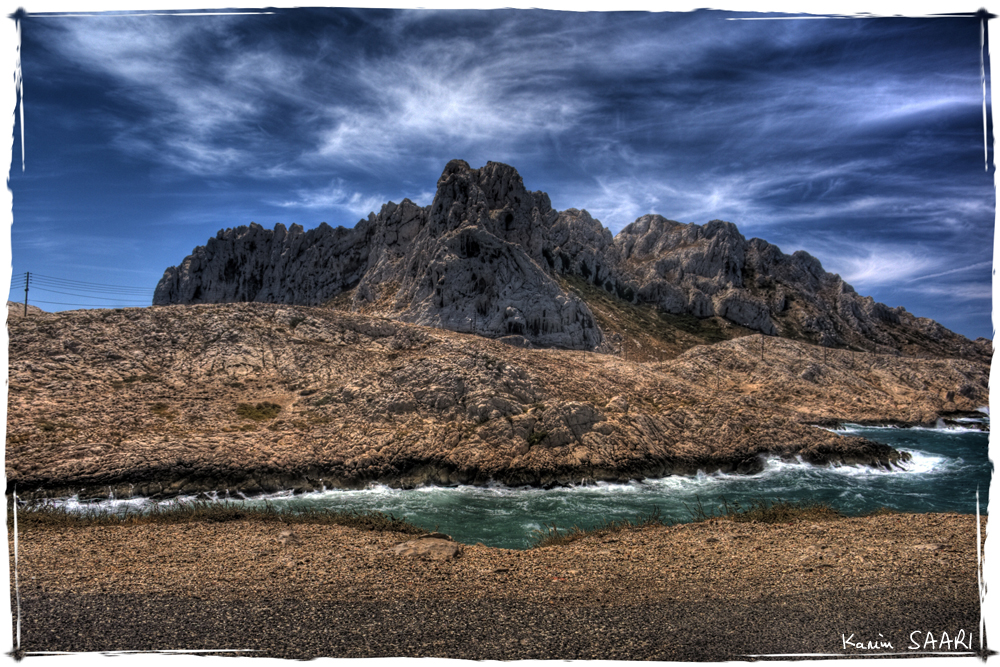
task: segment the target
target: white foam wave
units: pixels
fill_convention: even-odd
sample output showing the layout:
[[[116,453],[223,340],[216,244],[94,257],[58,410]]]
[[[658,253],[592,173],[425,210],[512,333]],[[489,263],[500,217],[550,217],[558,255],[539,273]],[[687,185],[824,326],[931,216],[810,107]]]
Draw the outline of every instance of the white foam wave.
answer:
[[[900,450],[905,451],[911,455],[911,460],[900,464],[907,472],[920,473],[925,473],[938,472],[950,466],[953,462],[946,456],[924,452],[919,450]],[[961,459],[959,459],[954,463],[961,463]]]
[[[282,490],[274,492],[270,492],[251,496],[247,496],[240,494],[245,499],[251,502],[279,502],[291,499],[296,497],[294,491],[290,490]],[[216,498],[218,498],[217,493],[216,494]]]
[[[181,497],[159,501],[139,496],[124,498],[116,498],[112,496],[105,499],[81,501],[77,494],[66,498],[57,498],[45,500],[44,504],[54,508],[80,514],[93,513],[106,513],[121,514],[146,511],[154,507],[166,507],[183,502],[190,502],[194,500],[194,496]]]
[[[868,429],[894,429],[897,427],[891,426],[884,426],[868,427],[855,424],[846,423],[833,427],[817,426],[815,427],[838,435],[854,435]]]
[[[495,482],[485,486],[422,487],[408,491],[376,483],[364,489],[324,489],[296,495],[290,490],[258,495],[245,500],[255,505],[268,502],[282,505],[293,502],[318,507],[355,507],[378,511],[420,513],[430,510],[462,513],[481,512],[500,515],[527,510],[541,501],[548,511],[558,511],[618,497],[624,505],[631,505],[631,497],[642,503],[642,496],[680,499],[712,496],[719,493],[743,493],[754,487],[769,489],[769,493],[794,493],[812,485],[821,488],[843,483],[836,479],[882,478],[895,475],[901,478],[955,471],[964,467],[963,460],[917,450],[901,450],[909,453],[912,459],[891,470],[859,465],[816,465],[805,463],[799,458],[784,460],[774,455],[765,457],[762,471],[753,475],[699,471],[693,475],[676,475],[631,482],[600,482],[547,489],[535,487],[510,487]],[[53,505],[75,513],[92,511],[139,512],[199,501],[194,495],[164,500],[154,500],[138,497],[81,502],[77,496],[48,501]],[[210,500],[221,502],[240,502],[241,496],[212,492],[207,495]],[[490,508],[506,508],[495,512]]]
[[[988,433],[982,429],[959,426],[952,424],[945,424],[941,419],[933,426],[913,426],[903,427],[892,425],[863,425],[847,423],[834,427],[816,427],[840,435],[863,435],[867,432],[876,431],[919,432],[929,432],[947,435],[973,433]],[[983,421],[975,418],[954,420],[969,423],[983,423]]]
[[[931,427],[913,427],[907,430],[939,433],[947,435],[953,435],[969,433],[988,433],[978,428],[972,428],[946,424],[942,424]]]
[[[675,475],[659,478],[648,479],[644,482],[651,489],[668,489],[682,493],[716,486],[721,482],[732,479],[741,479],[747,476],[733,473],[724,473],[720,471],[716,471],[709,473],[700,470],[694,475]]]
[[[594,486],[604,492],[611,494],[629,494],[643,492],[642,483],[633,480],[627,483],[613,482],[597,482]],[[587,487],[570,487],[568,488],[587,489]]]
[[[906,474],[924,474],[939,473],[950,467],[954,461],[944,456],[921,451],[900,449],[899,451],[909,453],[912,459],[899,463],[897,467],[890,469],[878,468],[865,465],[831,465],[822,468],[827,471],[851,477],[871,477]]]

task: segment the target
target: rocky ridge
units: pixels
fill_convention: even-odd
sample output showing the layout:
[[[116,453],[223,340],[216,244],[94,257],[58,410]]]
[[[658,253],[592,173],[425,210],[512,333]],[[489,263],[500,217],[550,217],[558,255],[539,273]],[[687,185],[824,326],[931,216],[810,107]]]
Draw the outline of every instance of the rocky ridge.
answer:
[[[595,317],[593,300],[564,284],[569,278],[597,289],[621,305],[650,305],[662,313],[720,320],[725,327],[791,338],[819,345],[914,356],[958,356],[987,361],[992,353],[988,340],[970,341],[929,320],[859,295],[837,275],[825,272],[818,260],[802,250],[789,255],[762,239],[745,239],[734,224],[716,219],[704,225],[679,223],[657,215],[644,215],[614,236],[584,210],[555,211],[546,193],[528,191],[514,167],[492,162],[477,170],[457,159],[445,167],[431,205],[422,208],[405,198],[399,205],[390,202],[351,229],[323,224],[306,232],[299,224],[270,230],[256,224],[223,230],[176,266],[168,268],[155,290],[154,305],[253,302],[313,305],[335,303],[354,312],[377,314],[407,322],[538,346],[611,352],[622,347]]]
[[[27,307],[22,303],[7,300],[7,316],[9,320],[16,317],[31,316],[36,316],[46,313],[42,309],[36,306],[28,304]]]
[[[581,351],[519,348],[482,337],[324,308],[254,303],[75,311],[11,319],[6,473],[9,486],[21,494],[166,495],[213,490],[250,492],[362,486],[375,481],[406,487],[429,483],[559,484],[595,480],[620,480],[717,470],[751,473],[761,469],[763,456],[820,464],[860,464],[890,467],[903,460],[896,450],[860,438],[841,436],[810,424],[840,420],[925,423],[987,405],[988,365],[973,359],[921,359],[826,349],[797,341],[756,335],[693,348],[671,360],[654,364]]]

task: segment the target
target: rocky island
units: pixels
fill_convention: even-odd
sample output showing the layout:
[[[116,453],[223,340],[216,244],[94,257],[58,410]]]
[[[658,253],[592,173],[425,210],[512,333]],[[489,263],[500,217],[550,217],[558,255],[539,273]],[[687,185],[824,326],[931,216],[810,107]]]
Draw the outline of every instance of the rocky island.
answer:
[[[543,485],[630,479],[717,470],[755,473],[768,455],[815,464],[897,465],[905,455],[885,445],[816,428],[841,421],[928,424],[986,406],[991,342],[967,339],[931,321],[865,298],[804,251],[787,255],[761,239],[746,240],[732,223],[682,224],[654,215],[643,216],[614,236],[584,210],[554,211],[546,194],[527,191],[514,168],[494,162],[476,170],[458,159],[446,165],[431,206],[390,202],[351,229],[249,226],[223,230],[162,276],[151,307],[49,313],[9,311],[10,365],[6,477],[20,495],[165,496],[206,491],[255,492],[362,486],[375,481],[400,486],[494,482]]]

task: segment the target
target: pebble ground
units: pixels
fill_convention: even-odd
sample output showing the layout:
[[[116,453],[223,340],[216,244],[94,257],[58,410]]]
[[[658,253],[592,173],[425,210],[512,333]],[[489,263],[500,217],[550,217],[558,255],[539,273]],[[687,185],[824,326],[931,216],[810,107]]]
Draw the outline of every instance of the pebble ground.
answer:
[[[245,649],[246,655],[288,658],[426,656],[468,659],[562,659],[745,660],[761,654],[827,653],[856,656],[879,652],[845,645],[845,641],[891,643],[894,652],[917,655],[911,635],[924,650],[928,632],[937,641],[962,635],[972,651],[980,649],[975,517],[951,514],[906,514],[783,524],[736,523],[722,520],[594,535],[566,545],[521,551],[466,545],[453,561],[433,561],[395,556],[390,548],[414,536],[326,525],[237,522],[21,529],[19,548],[22,647],[28,652],[190,649]]]

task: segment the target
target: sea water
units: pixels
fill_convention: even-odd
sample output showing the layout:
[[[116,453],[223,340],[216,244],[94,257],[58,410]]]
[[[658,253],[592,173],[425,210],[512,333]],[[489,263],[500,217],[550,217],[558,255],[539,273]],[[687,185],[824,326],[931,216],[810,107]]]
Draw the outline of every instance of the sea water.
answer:
[[[848,515],[858,515],[884,507],[905,512],[944,512],[975,513],[977,489],[981,512],[985,514],[992,466],[988,456],[988,434],[979,428],[988,424],[988,415],[955,425],[932,428],[873,427],[845,424],[834,432],[862,436],[911,454],[911,460],[890,471],[861,466],[819,466],[768,458],[761,473],[753,475],[703,473],[624,483],[600,483],[548,489],[507,487],[503,485],[436,487],[401,490],[378,484],[363,490],[330,490],[298,495],[287,492],[248,498],[220,498],[219,502],[240,502],[250,506],[265,505],[290,510],[321,508],[348,511],[380,511],[428,529],[447,533],[460,542],[519,549],[530,546],[542,530],[578,528],[587,529],[614,520],[633,520],[657,512],[661,518],[677,523],[691,521],[703,512],[718,512],[723,504],[747,506],[752,503],[784,501],[826,504]],[[184,497],[158,503],[140,498],[82,504],[71,498],[56,502],[69,509],[133,510],[194,500]]]

